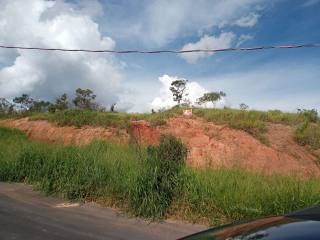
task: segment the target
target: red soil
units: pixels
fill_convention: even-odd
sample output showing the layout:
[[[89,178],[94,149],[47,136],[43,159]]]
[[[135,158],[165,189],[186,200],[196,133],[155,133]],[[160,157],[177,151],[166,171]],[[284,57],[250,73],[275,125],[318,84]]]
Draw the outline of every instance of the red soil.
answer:
[[[79,128],[73,127],[60,127],[46,121],[28,121],[28,119],[12,120],[7,120],[0,122],[3,125],[20,129],[25,132],[32,139],[54,143],[60,142],[66,144],[74,143],[77,144],[86,144],[95,139],[109,139],[113,141],[124,143],[129,141],[129,135],[133,136],[133,140],[145,144],[158,144],[160,133],[167,133],[172,134],[178,137],[188,146],[189,154],[187,164],[193,167],[210,167],[214,168],[223,167],[240,167],[250,171],[259,172],[266,174],[274,174],[308,176],[313,176],[320,177],[320,170],[316,162],[316,158],[310,151],[296,143],[293,138],[293,127],[277,124],[270,124],[267,136],[270,143],[268,147],[244,131],[229,128],[229,127],[208,122],[199,118],[187,118],[182,116],[173,118],[167,120],[167,125],[155,128],[151,127],[149,123],[145,121],[136,121],[132,122],[131,135],[125,131],[114,128],[93,127],[87,126]]]
[[[195,167],[204,167],[208,166],[217,167],[240,167],[251,171],[260,172],[267,174],[277,174],[311,176],[320,176],[320,170],[316,162],[316,157],[303,147],[299,146],[293,139],[293,130],[291,127],[278,124],[270,124],[267,136],[271,146],[265,145],[244,131],[234,129],[221,125],[217,125],[213,123],[209,123],[204,120],[197,118],[190,119],[181,117],[168,119],[166,127],[161,132],[170,133],[180,138],[188,146],[190,151],[188,159],[188,164]]]
[[[18,120],[8,120],[0,121],[0,125],[19,129],[26,133],[29,138],[34,140],[47,142],[52,143],[73,144],[82,145],[90,143],[93,139],[109,139],[119,143],[126,142],[128,138],[125,130],[120,130],[116,128],[109,128],[97,127],[85,126],[80,128],[69,126],[60,127],[54,124],[47,121],[42,120],[36,121],[28,121],[28,118],[23,118]]]

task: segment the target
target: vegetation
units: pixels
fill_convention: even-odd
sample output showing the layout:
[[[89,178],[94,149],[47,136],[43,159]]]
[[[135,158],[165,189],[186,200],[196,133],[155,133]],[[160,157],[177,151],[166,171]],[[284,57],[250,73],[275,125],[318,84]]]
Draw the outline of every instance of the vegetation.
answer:
[[[96,97],[92,90],[78,88],[75,92],[75,96],[72,101],[74,105],[73,107],[68,99],[67,94],[63,94],[56,99],[55,103],[40,100],[36,101],[27,94],[23,94],[19,97],[12,99],[19,106],[15,106],[5,99],[0,99],[0,118],[13,117],[23,117],[28,116],[32,120],[42,119],[57,123],[59,125],[72,125],[76,126],[91,125],[95,126],[129,128],[132,120],[145,120],[150,121],[153,126],[157,126],[166,124],[166,119],[177,114],[181,114],[184,106],[189,107],[190,103],[186,98],[187,80],[180,79],[172,82],[170,89],[173,96],[173,100],[179,104],[172,109],[156,112],[152,109],[152,114],[139,114],[117,113],[115,110],[116,103],[113,103],[110,108],[110,112],[106,112],[104,107],[102,107],[95,101]],[[234,109],[200,109],[194,108],[195,115],[218,124],[227,124],[229,127],[243,130],[252,135],[264,143],[268,143],[265,133],[267,132],[267,124],[268,122],[299,126],[295,137],[296,141],[302,145],[309,145],[313,148],[319,148],[319,136],[318,129],[320,125],[317,110],[298,109],[298,113],[285,113],[278,110],[274,110],[266,112],[252,110],[247,112],[248,105],[241,103],[240,110]],[[214,106],[217,101],[226,95],[223,91],[205,93],[202,97],[198,99],[198,104],[212,102]],[[14,107],[20,107],[22,110],[16,112]],[[303,124],[306,120],[308,124]]]
[[[75,109],[70,109],[52,114],[53,113],[34,113],[28,116],[30,120],[47,120],[56,123],[61,126],[65,126],[67,125],[80,127],[86,125],[96,126],[111,127],[115,127],[126,128],[130,126],[132,120],[145,120],[150,122],[152,126],[157,126],[166,124],[166,118],[172,117],[177,114],[182,114],[182,109],[178,108],[174,108],[163,112],[159,112],[154,114],[134,114],[119,112],[121,113],[113,112],[101,112],[85,110]]]
[[[173,136],[162,135],[160,139],[160,146],[150,146],[147,150],[147,158],[144,163],[145,167],[143,169],[142,173],[137,180],[135,190],[132,195],[131,206],[137,216],[151,218],[161,218],[165,217],[167,210],[170,206],[173,200],[174,196],[177,196],[177,189],[179,185],[179,178],[181,170],[184,166],[187,153],[187,150],[180,140],[178,140]]]
[[[80,88],[76,89],[76,96],[73,101],[74,105],[78,108],[80,109],[91,110],[96,110],[98,106],[96,102],[95,101],[96,96],[94,93],[93,95],[93,91],[89,89],[83,89]]]
[[[45,193],[59,195],[71,200],[94,200],[121,208],[129,214],[151,218],[173,217],[186,220],[213,225],[250,218],[285,213],[320,202],[320,187],[319,180],[314,179],[304,180],[292,177],[270,176],[263,176],[234,169],[201,170],[189,169],[184,164],[186,150],[181,142],[170,136],[162,137],[160,146],[142,149],[142,153],[137,153],[134,146],[112,144],[107,142],[97,141],[83,147],[55,145],[51,145],[29,141],[24,134],[17,130],[0,128],[0,181],[28,182],[32,184]]]
[[[171,83],[170,91],[172,92],[173,96],[173,100],[177,102],[178,104],[178,106],[180,106],[182,99],[183,101],[185,96],[186,98],[187,94],[186,91],[186,87],[188,80],[182,79],[178,79],[180,80],[176,80]]]
[[[309,146],[314,149],[319,149],[320,147],[320,124],[313,123],[308,121],[304,122],[306,123],[300,124],[302,125],[298,127],[295,134],[296,141],[300,144],[304,146],[306,145]]]
[[[226,96],[227,95],[223,92],[221,91],[219,92],[212,92],[206,93],[201,97],[198,99],[198,104],[200,104],[200,105],[207,102],[211,102],[215,107],[216,102],[221,99],[221,98]]]
[[[239,106],[240,110],[247,110],[249,107],[247,104],[243,103],[242,102]]]
[[[13,100],[14,103],[20,104],[21,107],[27,109],[29,109],[32,105],[34,101],[28,94],[21,94],[23,95],[19,97],[15,97]]]
[[[7,100],[4,98],[0,98],[0,115],[11,114],[13,111],[13,104],[12,104]]]

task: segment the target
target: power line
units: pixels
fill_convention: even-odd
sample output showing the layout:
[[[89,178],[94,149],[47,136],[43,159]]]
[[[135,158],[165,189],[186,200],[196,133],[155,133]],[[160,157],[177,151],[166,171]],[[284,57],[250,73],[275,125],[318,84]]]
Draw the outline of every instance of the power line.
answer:
[[[180,50],[150,50],[152,51],[144,50],[100,50],[80,49],[76,49],[54,48],[30,47],[16,46],[12,46],[0,45],[0,48],[7,49],[31,50],[48,51],[73,52],[77,52],[100,53],[104,53],[127,54],[131,53],[146,54],[170,53],[176,54],[189,53],[201,53],[199,52],[210,53],[222,52],[233,51],[254,51],[258,50],[277,49],[284,49],[307,48],[316,48],[320,47],[320,44],[295,44],[291,45],[279,45],[261,46],[245,48],[234,48],[212,49],[202,49]]]

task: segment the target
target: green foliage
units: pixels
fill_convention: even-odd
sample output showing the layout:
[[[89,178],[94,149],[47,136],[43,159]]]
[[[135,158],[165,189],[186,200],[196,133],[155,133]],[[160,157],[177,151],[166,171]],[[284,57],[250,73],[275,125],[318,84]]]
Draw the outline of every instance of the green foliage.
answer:
[[[185,93],[186,89],[186,85],[188,81],[189,80],[182,79],[178,79],[180,80],[176,80],[171,83],[170,91],[172,92],[173,96],[173,100],[177,102],[179,106],[184,97],[188,95]]]
[[[206,93],[201,97],[198,99],[198,104],[206,103],[207,102],[212,102],[214,106],[215,104],[215,103],[223,97],[227,96],[226,95],[224,92],[220,91],[221,92],[212,92]]]
[[[15,97],[13,100],[13,102],[20,105],[22,109],[27,110],[31,108],[34,102],[33,98],[32,98],[27,94],[23,94],[19,97]]]
[[[318,117],[318,113],[316,109],[310,109],[312,110],[304,109],[298,109],[298,114],[305,118],[308,121],[315,123],[317,122],[319,118]]]
[[[267,216],[284,214],[304,207],[320,203],[320,190],[319,179],[302,180],[294,177],[276,176],[266,176],[250,173],[237,169],[196,170],[185,168],[181,175],[182,181],[178,195],[170,208],[171,212],[181,219],[187,219],[191,221],[214,225],[222,224],[239,220],[252,219]]]
[[[67,126],[65,125],[81,127],[85,125],[98,126],[109,127],[107,126],[115,127],[126,128],[130,126],[132,120],[146,120],[150,122],[152,126],[158,126],[166,124],[166,119],[174,116],[178,114],[182,114],[182,109],[178,108],[172,108],[172,109],[162,112],[151,114],[135,114],[116,112],[101,112],[84,110],[76,109],[70,109],[63,111],[49,114],[45,113],[34,113],[28,118],[31,120],[47,120],[56,123],[61,126]]]
[[[56,99],[55,107],[57,110],[62,111],[68,109],[69,105],[69,103],[68,98],[66,93],[63,94],[59,97]]]
[[[19,131],[0,127],[0,181],[23,181],[32,184],[47,194],[57,194],[72,200],[98,200],[112,206],[116,206],[132,214],[152,218],[171,216],[185,220],[213,225],[269,215],[282,214],[315,204],[320,203],[320,179],[299,179],[294,177],[272,176],[265,176],[250,173],[237,169],[195,170],[184,166],[185,149],[180,142],[171,137],[165,137],[160,147],[150,147],[148,153],[143,149],[141,162],[140,156],[132,146],[120,145],[99,141],[81,147],[43,144],[29,141],[24,134]]]
[[[243,103],[242,102],[239,106],[241,110],[247,110],[249,107],[247,104]]]
[[[145,162],[145,167],[142,173],[138,178],[136,187],[131,200],[131,207],[133,208],[136,215],[148,218],[162,218],[166,215],[167,211],[171,204],[175,195],[177,194],[177,188],[179,184],[179,175],[182,168],[184,166],[187,153],[187,150],[180,140],[170,135],[162,135],[160,139],[160,145],[157,147],[153,146],[148,148],[148,156]]]
[[[50,102],[46,101],[38,100],[40,101],[34,101],[32,105],[29,110],[33,112],[44,112],[48,111],[48,109],[51,104]]]
[[[0,114],[4,114],[3,115],[7,114],[11,114],[13,112],[14,108],[13,104],[12,104],[4,98],[0,98]]]
[[[289,125],[295,125],[303,123],[308,117],[304,114],[288,113],[282,112],[279,110],[271,110],[267,112],[253,110],[247,111],[240,110],[234,109],[194,109],[193,113],[197,116],[202,117],[208,121],[214,122],[218,124],[227,124],[229,127],[243,130],[249,133],[254,136],[260,140],[264,143],[268,143],[263,133],[266,133],[267,129],[267,123],[279,123]]]
[[[267,127],[265,122],[257,117],[257,112],[253,111],[245,111],[230,109],[210,109],[212,110],[206,109],[195,109],[194,112],[195,115],[205,118],[207,121],[211,121],[220,124],[227,124],[229,127],[242,130],[247,132],[260,140],[266,144],[266,140],[263,134],[267,131]]]
[[[76,90],[76,96],[73,101],[74,105],[78,108],[80,109],[93,110],[97,109],[97,105],[94,101],[96,97],[92,90],[88,89],[83,89],[79,88],[77,89]]]
[[[301,145],[306,145],[311,147],[314,149],[319,149],[320,147],[320,125],[315,123],[310,122],[307,120],[296,129],[295,136],[296,141]]]

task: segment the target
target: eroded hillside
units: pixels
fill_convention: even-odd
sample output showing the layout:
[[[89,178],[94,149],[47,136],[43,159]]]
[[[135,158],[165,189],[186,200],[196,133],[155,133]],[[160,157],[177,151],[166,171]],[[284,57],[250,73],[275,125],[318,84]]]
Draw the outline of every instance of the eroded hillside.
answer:
[[[30,121],[26,118],[16,120],[10,119],[1,121],[1,125],[9,127],[17,128],[23,131],[32,139],[53,143],[74,144],[86,144],[95,139],[111,140],[120,143],[134,142],[145,144],[157,144],[161,133],[167,133],[172,134],[179,138],[188,146],[189,152],[187,164],[190,166],[199,168],[210,167],[214,168],[223,167],[238,167],[246,169],[250,171],[259,172],[266,174],[297,175],[302,176],[320,176],[320,170],[317,162],[317,158],[311,151],[304,147],[297,144],[294,140],[294,131],[293,127],[280,124],[269,123],[266,136],[268,141],[267,145],[262,143],[251,135],[244,131],[231,128],[225,125],[218,125],[204,120],[198,117],[188,118],[181,116],[168,118],[166,125],[154,127],[146,121],[131,121],[131,129],[122,129],[114,127],[102,127],[84,126],[80,127],[66,126],[61,127],[44,120]]]

